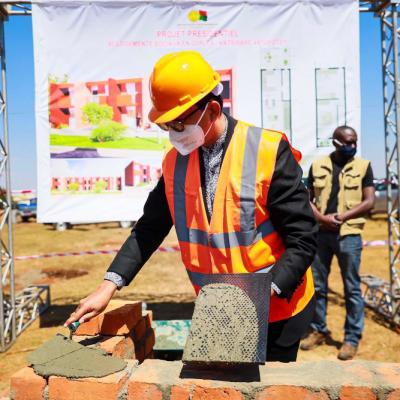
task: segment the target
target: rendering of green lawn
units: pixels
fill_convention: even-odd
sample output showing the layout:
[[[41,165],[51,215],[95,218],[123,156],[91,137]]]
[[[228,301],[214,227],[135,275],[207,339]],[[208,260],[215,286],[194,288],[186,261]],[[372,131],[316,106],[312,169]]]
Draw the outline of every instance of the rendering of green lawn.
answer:
[[[97,148],[123,149],[136,150],[143,150],[164,151],[169,139],[165,138],[150,137],[146,138],[142,137],[136,137],[122,138],[114,141],[100,142],[95,142],[86,136],[76,136],[52,134],[50,136],[50,146],[67,146],[74,147]]]

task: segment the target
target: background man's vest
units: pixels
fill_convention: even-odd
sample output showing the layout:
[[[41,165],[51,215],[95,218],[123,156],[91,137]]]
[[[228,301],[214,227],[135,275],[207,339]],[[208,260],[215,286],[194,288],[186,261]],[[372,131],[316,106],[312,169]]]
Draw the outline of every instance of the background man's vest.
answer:
[[[338,213],[342,213],[354,207],[362,202],[362,180],[366,173],[369,163],[369,161],[356,157],[344,166],[339,175]],[[315,204],[318,210],[323,214],[326,212],[328,202],[332,188],[332,182],[333,168],[330,156],[326,156],[313,162],[312,167],[312,173],[314,180],[313,184],[314,190]],[[365,218],[359,217],[347,221],[340,226],[340,235],[343,236],[351,234],[361,234],[364,227]]]

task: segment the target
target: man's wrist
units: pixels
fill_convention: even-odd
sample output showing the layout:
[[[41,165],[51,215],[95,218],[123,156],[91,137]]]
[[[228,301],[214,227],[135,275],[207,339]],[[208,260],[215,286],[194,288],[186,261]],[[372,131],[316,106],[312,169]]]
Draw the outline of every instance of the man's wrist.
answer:
[[[124,285],[125,287],[126,282],[124,278],[120,275],[114,272],[106,272],[104,276],[104,280],[112,282],[116,287],[119,291]]]

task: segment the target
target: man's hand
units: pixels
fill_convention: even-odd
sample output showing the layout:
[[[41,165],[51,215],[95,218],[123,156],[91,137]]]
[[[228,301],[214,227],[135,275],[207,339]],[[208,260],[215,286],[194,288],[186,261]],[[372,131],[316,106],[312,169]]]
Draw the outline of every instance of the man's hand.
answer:
[[[366,215],[370,211],[371,211],[374,206],[375,198],[375,191],[374,186],[370,186],[362,188],[362,194],[363,198],[362,202],[350,209],[341,214],[337,215],[337,219],[343,223],[351,219],[362,217]]]
[[[322,216],[320,220],[320,224],[324,229],[329,230],[335,232],[339,232],[340,226],[343,222],[343,221],[338,218],[338,214],[328,214],[323,216]]]
[[[86,297],[81,300],[78,307],[71,315],[64,325],[66,327],[73,322],[78,321],[82,323],[89,320],[95,316],[99,314],[106,308],[112,297],[117,289],[116,285],[112,282],[104,280],[93,293]]]
[[[346,222],[348,218],[346,218],[346,214],[344,213],[342,214],[337,214],[336,213],[335,218],[342,223]]]

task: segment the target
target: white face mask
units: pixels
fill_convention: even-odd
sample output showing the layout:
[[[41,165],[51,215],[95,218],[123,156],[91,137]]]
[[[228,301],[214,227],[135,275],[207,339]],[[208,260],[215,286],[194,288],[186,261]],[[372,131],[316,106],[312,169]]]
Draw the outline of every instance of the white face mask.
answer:
[[[199,123],[203,117],[206,110],[207,111],[208,103],[196,124],[185,124],[185,129],[181,132],[176,131],[170,128],[169,131],[169,139],[171,143],[181,155],[186,156],[194,150],[203,145],[206,136],[212,127],[213,122],[205,134]]]

